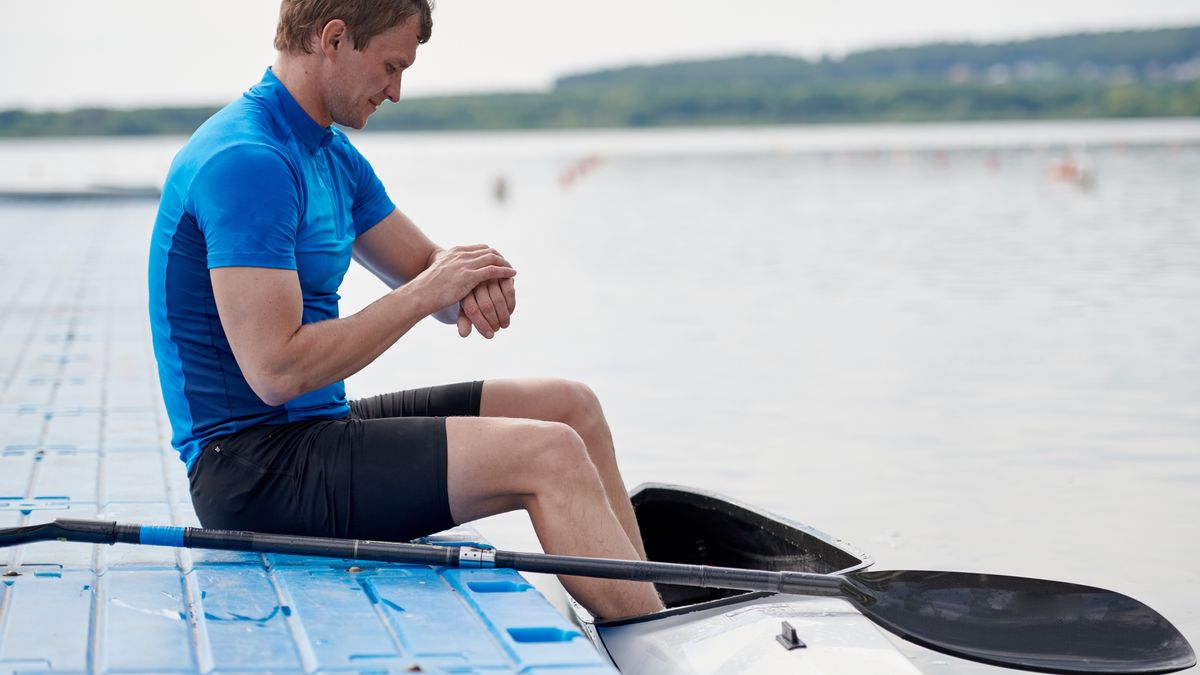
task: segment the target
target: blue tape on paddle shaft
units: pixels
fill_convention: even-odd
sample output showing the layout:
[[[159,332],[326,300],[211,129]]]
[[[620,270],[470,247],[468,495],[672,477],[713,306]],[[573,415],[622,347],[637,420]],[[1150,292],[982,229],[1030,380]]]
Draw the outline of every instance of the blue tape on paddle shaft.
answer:
[[[180,547],[184,546],[184,536],[185,528],[172,526],[141,526],[139,534],[140,544],[176,547]]]

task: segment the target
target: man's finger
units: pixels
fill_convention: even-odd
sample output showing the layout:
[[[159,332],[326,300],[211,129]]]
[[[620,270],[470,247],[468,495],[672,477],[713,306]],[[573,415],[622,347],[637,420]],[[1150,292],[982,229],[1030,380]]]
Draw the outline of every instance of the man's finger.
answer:
[[[462,254],[461,260],[471,267],[478,268],[489,266],[496,266],[508,268],[512,267],[504,257],[497,252],[491,249],[483,249]]]
[[[488,323],[493,332],[498,331],[502,326],[501,320],[492,297],[487,287],[491,282],[487,282],[476,287],[472,292],[483,316]]]
[[[494,330],[486,319],[481,311],[473,291],[462,300],[461,305],[465,314],[483,337],[490,339],[494,334]]]
[[[457,322],[457,326],[459,335],[464,338],[468,337],[470,335],[472,327],[471,321],[460,306]]]
[[[490,250],[490,246],[483,244],[471,244],[469,245],[459,245],[451,247],[448,252],[452,253],[485,250]]]
[[[492,305],[499,321],[500,328],[508,328],[510,325],[510,314],[507,305],[506,299],[501,289],[498,281],[489,281],[484,286],[491,299]]]
[[[510,267],[509,266],[485,266],[472,270],[469,274],[475,281],[477,286],[487,281],[495,279],[511,278],[516,276],[516,270]]]
[[[515,286],[515,281],[511,278],[503,278],[499,280],[500,288],[505,298],[507,308],[510,315],[515,312],[516,301]]]

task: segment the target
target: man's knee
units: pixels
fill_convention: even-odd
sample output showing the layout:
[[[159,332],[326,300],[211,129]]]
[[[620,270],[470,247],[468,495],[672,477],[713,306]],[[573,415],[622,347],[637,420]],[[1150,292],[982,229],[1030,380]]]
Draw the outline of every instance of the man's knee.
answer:
[[[593,483],[599,484],[599,476],[581,436],[569,425],[556,422],[538,423],[538,441],[525,450],[529,453],[527,466],[535,482],[535,493],[543,494],[591,488]]]
[[[573,402],[577,410],[584,414],[593,415],[602,418],[603,415],[599,399],[593,390],[587,385],[581,382],[571,381],[567,381],[571,394],[570,398]]]
[[[560,414],[560,421],[568,424],[585,434],[590,428],[604,423],[604,418],[600,402],[593,390],[587,385],[581,382],[569,380],[553,380],[551,398],[557,402]]]
[[[578,433],[569,425],[558,422],[537,422],[538,431],[536,435],[537,441],[528,449],[534,456],[529,458],[531,467],[535,473],[541,472],[551,475],[558,475],[575,472],[582,464],[590,463],[584,442]]]
[[[607,420],[604,415],[599,399],[591,388],[585,384],[573,381],[562,380],[563,398],[568,404],[568,411],[563,422],[568,424],[587,440],[587,449],[593,462],[600,467],[609,467],[616,461]]]

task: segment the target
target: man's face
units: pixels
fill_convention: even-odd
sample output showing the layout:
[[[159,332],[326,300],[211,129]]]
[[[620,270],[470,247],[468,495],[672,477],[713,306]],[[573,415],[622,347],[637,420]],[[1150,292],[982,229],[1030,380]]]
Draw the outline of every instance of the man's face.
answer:
[[[399,101],[402,73],[415,62],[420,24],[420,17],[415,15],[370,39],[366,49],[361,51],[353,49],[351,41],[345,40],[339,45],[328,83],[326,103],[333,121],[344,126],[357,129],[364,128],[369,116],[375,112],[384,100]]]

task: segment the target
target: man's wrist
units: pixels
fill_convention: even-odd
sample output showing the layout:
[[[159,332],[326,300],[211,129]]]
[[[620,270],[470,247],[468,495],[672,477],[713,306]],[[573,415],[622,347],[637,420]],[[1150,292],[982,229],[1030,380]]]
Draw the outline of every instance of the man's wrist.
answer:
[[[419,312],[422,316],[426,316],[430,313],[438,309],[431,300],[423,279],[419,276],[410,282],[391,291],[390,295],[400,298],[403,303]]]
[[[426,270],[431,266],[439,255],[445,251],[441,248],[435,245],[427,258],[425,266]]]

